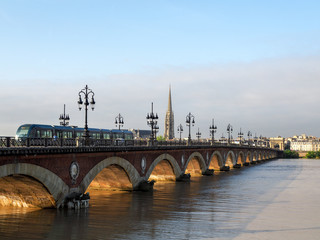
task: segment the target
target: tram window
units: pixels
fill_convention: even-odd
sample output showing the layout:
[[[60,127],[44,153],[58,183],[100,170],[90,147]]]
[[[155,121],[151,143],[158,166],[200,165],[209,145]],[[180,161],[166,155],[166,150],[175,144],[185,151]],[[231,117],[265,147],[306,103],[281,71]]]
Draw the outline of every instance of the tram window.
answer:
[[[81,138],[82,137],[82,133],[80,132],[76,132],[76,138]]]
[[[52,138],[52,131],[50,130],[42,130],[41,133],[41,138]]]
[[[129,134],[125,134],[125,140],[132,140],[133,138],[131,137],[133,136]]]
[[[41,137],[41,133],[40,130],[37,130],[36,133],[36,137]]]
[[[104,139],[110,139],[110,134],[108,133],[104,133],[103,136]]]
[[[97,133],[90,133],[90,135],[93,139],[97,139]]]
[[[63,131],[63,138],[72,138],[72,132],[67,131]]]

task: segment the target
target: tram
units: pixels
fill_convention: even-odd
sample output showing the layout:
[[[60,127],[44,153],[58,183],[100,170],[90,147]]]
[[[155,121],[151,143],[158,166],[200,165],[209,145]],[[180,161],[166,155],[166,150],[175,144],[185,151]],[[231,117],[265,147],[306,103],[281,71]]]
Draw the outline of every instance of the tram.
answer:
[[[54,140],[65,139],[81,139],[84,133],[84,128],[79,128],[75,126],[66,126],[35,124],[25,124],[20,126],[17,130],[16,135],[16,139],[40,139],[50,139]],[[121,143],[128,145],[133,145],[133,134],[131,131],[125,130],[111,129],[113,130],[107,129],[89,128],[88,131],[89,131],[90,139],[94,141],[104,140],[109,143],[114,145],[123,145]]]

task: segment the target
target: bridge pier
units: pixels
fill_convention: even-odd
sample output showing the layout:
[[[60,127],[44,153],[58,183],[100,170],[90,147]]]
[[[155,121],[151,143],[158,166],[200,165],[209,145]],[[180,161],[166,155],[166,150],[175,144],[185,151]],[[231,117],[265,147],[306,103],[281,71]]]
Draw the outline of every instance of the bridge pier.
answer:
[[[242,167],[241,164],[236,164],[232,167],[235,168],[240,169]]]
[[[212,176],[214,173],[214,169],[206,169],[203,173],[202,171],[202,175],[207,176]]]
[[[59,206],[56,207],[63,208],[73,209],[88,208],[89,206],[89,202],[90,198],[89,193],[84,194],[80,193],[73,192],[66,197],[63,203]]]
[[[228,166],[222,166],[221,168],[220,166],[220,171],[230,171],[230,167]]]
[[[249,162],[246,162],[242,165],[247,166],[251,165],[250,164]]]
[[[190,173],[186,174],[182,173],[184,174],[182,174],[177,178],[176,179],[177,182],[189,182],[191,177]]]
[[[137,191],[141,191],[146,192],[154,190],[153,189],[153,185],[154,187],[155,180],[147,181],[148,180],[144,180],[140,182],[138,186],[133,190]]]

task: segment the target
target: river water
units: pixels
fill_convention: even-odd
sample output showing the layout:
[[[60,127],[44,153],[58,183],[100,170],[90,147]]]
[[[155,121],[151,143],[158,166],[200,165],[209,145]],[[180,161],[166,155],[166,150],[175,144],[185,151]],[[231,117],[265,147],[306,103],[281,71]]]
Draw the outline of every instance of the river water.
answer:
[[[90,208],[81,210],[34,210],[19,208],[0,208],[0,239],[127,239],[238,239],[320,239],[320,161],[316,160],[280,159],[213,175],[193,178],[190,183],[156,183],[154,191],[150,193],[138,192],[116,192],[111,194],[91,193]]]

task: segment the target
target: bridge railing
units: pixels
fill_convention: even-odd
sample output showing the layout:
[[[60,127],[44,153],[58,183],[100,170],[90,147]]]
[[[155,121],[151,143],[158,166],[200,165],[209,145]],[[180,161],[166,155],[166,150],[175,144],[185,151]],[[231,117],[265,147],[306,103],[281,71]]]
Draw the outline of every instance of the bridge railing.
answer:
[[[79,138],[75,139],[63,138],[24,138],[4,137],[0,137],[0,148],[10,148],[33,147],[81,147],[85,146],[100,147],[108,147],[141,146],[187,146],[185,145],[194,146],[207,146],[212,145],[210,141],[198,141],[194,140],[190,142],[184,140],[156,141],[151,142],[147,140],[129,140],[119,139],[115,140],[107,139],[89,139]],[[214,146],[235,146],[258,147],[264,147],[262,146],[256,146],[245,144],[230,143],[218,142],[214,142]]]

